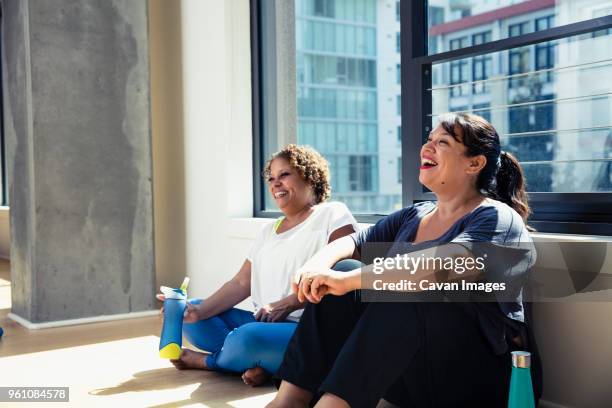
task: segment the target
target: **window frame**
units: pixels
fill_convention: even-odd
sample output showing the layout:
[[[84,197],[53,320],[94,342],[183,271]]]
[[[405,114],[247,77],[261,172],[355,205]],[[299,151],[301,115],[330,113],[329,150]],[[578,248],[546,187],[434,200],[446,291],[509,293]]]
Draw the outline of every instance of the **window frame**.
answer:
[[[432,101],[427,89],[431,88],[432,65],[498,52],[612,28],[612,15],[605,16],[519,35],[463,48],[428,55],[428,35],[427,2],[416,1],[410,2],[400,2],[401,27],[400,40],[401,89],[402,93],[401,103],[402,133],[401,153],[402,161],[402,205],[406,207],[422,201],[435,200],[432,192],[424,192],[418,180],[419,154],[420,148],[432,128],[431,117],[426,116],[431,110]],[[612,192],[590,193],[533,192],[528,194],[533,212],[528,223],[540,232],[598,235],[612,235]],[[253,147],[253,183],[254,217],[278,217],[281,212],[266,210],[264,196],[266,192],[261,174],[263,167],[262,107],[260,54],[261,50],[260,11],[261,0],[251,0],[251,48]],[[388,214],[355,214],[358,221],[366,223],[375,222]]]
[[[410,87],[406,82],[402,84],[403,97],[402,116],[402,141],[404,172],[403,206],[417,202],[436,199],[432,192],[422,192],[417,178],[410,174],[418,174],[418,154],[422,141],[426,139],[432,125],[431,118],[425,115],[431,111],[431,99],[426,90],[431,87],[431,68],[433,64],[473,57],[592,32],[612,27],[612,16],[606,16],[507,38],[431,55],[427,55],[427,10],[424,2],[404,2],[402,10],[403,34],[402,43],[407,45],[402,47],[401,62],[403,68],[402,77],[407,82],[410,77]],[[612,193],[563,193],[529,192],[530,205],[533,211],[529,224],[541,232],[586,234],[593,235],[612,235]],[[422,140],[408,135],[422,135]]]

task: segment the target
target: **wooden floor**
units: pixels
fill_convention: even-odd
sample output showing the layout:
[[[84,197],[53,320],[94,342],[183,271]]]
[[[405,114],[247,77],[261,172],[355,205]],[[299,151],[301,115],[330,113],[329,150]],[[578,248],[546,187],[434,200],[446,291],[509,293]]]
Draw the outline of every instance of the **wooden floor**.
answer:
[[[161,321],[160,317],[151,317],[48,329],[28,330],[6,317],[10,310],[10,264],[6,261],[0,261],[0,326],[6,331],[0,342],[0,386],[70,386],[70,403],[56,403],[52,406],[169,407],[261,407],[273,398],[276,390],[271,385],[255,388],[244,385],[239,376],[192,370],[179,372],[168,361],[160,359],[157,354]],[[38,404],[18,403],[19,408]]]

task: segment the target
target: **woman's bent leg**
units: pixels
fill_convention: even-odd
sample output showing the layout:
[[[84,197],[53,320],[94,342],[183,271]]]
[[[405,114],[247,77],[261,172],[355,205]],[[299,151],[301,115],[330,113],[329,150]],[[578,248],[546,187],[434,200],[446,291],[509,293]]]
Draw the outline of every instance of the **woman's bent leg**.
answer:
[[[277,373],[279,378],[306,390],[315,393],[331,368],[335,359],[359,318],[362,306],[355,298],[355,293],[351,292],[343,296],[326,295],[319,304],[308,303],[301,318],[295,333],[288,346],[283,361]]]
[[[482,334],[477,320],[453,303],[370,303],[339,354],[331,371],[321,386],[321,390],[340,397],[354,407],[373,407],[381,397],[401,406],[470,407],[475,406],[502,407],[506,405],[510,368],[509,354],[495,355]]]
[[[423,326],[422,319],[417,303],[369,303],[340,351],[329,373],[320,387],[321,392],[327,392],[342,398],[352,407],[375,407],[390,386],[397,380],[423,348]]]
[[[283,361],[277,373],[277,377],[305,390],[315,393],[331,368],[337,355],[356,324],[364,308],[358,297],[358,292],[351,292],[341,296],[328,295],[324,297],[319,304],[307,303],[295,333],[288,346]],[[333,270],[348,271],[358,268],[363,264],[358,261],[350,260],[338,261]]]
[[[229,310],[211,318],[192,323],[185,323],[183,326],[183,333],[189,342],[199,349],[213,353],[218,352],[223,346],[225,340],[229,333],[236,328],[248,323],[255,321],[252,313],[241,309],[233,308]],[[190,299],[188,303],[195,304],[200,304],[202,299]]]
[[[287,346],[298,324],[292,322],[280,323],[250,322],[237,328],[228,334],[223,346],[219,351],[208,356],[207,363],[210,368],[236,372],[242,372],[253,367],[261,367],[270,374],[275,373],[280,365]]]

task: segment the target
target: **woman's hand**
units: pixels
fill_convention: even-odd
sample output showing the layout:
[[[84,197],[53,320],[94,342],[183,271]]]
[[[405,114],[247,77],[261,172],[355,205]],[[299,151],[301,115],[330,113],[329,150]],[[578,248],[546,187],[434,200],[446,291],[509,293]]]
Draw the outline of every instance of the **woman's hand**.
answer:
[[[340,272],[329,269],[322,269],[318,270],[299,270],[293,284],[293,289],[297,294],[298,300],[302,302],[306,300],[312,303],[319,303],[323,297],[328,294],[339,296],[343,295],[352,290],[358,289],[355,285],[355,278],[354,274],[345,272]]]
[[[194,305],[192,305],[188,302],[186,302],[186,308],[184,313],[183,322],[186,323],[193,323],[201,320],[200,314],[198,308]],[[161,301],[164,302],[166,298],[163,294],[156,294],[156,298]],[[163,316],[163,312],[164,310],[163,305],[159,313]]]
[[[303,307],[297,300],[296,295],[291,295],[276,302],[273,302],[262,307],[258,311],[255,316],[256,321],[269,322],[273,322],[284,321],[290,313],[302,307]]]

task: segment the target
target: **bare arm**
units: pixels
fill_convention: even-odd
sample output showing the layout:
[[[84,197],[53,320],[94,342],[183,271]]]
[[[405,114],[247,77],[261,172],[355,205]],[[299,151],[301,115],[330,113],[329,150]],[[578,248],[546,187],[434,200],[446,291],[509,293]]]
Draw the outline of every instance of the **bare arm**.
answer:
[[[329,237],[328,244],[336,240],[349,235],[356,231],[354,230],[352,225],[348,224],[341,227],[335,230],[331,233]]]
[[[307,272],[299,286],[298,298],[307,298],[310,302],[318,303],[325,294],[342,295],[350,291],[358,289],[372,289],[372,284],[375,279],[383,279],[388,282],[396,282],[408,278],[415,283],[415,288],[409,291],[420,291],[419,282],[425,280],[429,282],[450,282],[460,279],[468,281],[473,281],[482,276],[482,271],[472,267],[459,275],[454,273],[450,270],[441,269],[433,264],[420,264],[417,269],[409,272],[386,267],[383,274],[374,274],[374,265],[368,265],[353,271],[339,273],[323,267],[319,272]],[[412,256],[428,258],[434,257],[441,258],[473,258],[473,254],[463,246],[456,244],[445,244],[416,252]]]
[[[297,271],[292,282],[292,291],[298,295],[298,301],[305,302],[306,299],[301,292],[299,288],[302,277],[323,270],[328,270],[339,261],[343,259],[353,258],[357,258],[359,255],[357,248],[353,239],[349,235],[353,230],[352,226],[345,226],[333,232],[330,236],[330,242],[320,250]],[[335,233],[343,229],[346,235],[339,238],[334,237]],[[348,228],[346,227],[350,227],[350,233]]]
[[[263,321],[283,321],[291,313],[304,307],[305,302],[299,300],[297,294],[294,293],[278,301],[266,305],[260,308],[255,316],[256,320]],[[354,232],[354,229],[352,225],[346,225],[337,229],[331,233],[328,242],[330,243],[348,235]]]
[[[293,312],[304,307],[304,303],[299,301],[296,294],[292,294],[275,302],[270,303],[263,306],[258,310],[255,319],[259,321],[274,322],[283,321]]]
[[[246,259],[237,274],[230,280],[224,284],[201,304],[197,306],[198,315],[200,319],[207,319],[231,308],[245,299],[250,296],[251,288],[251,262]]]

